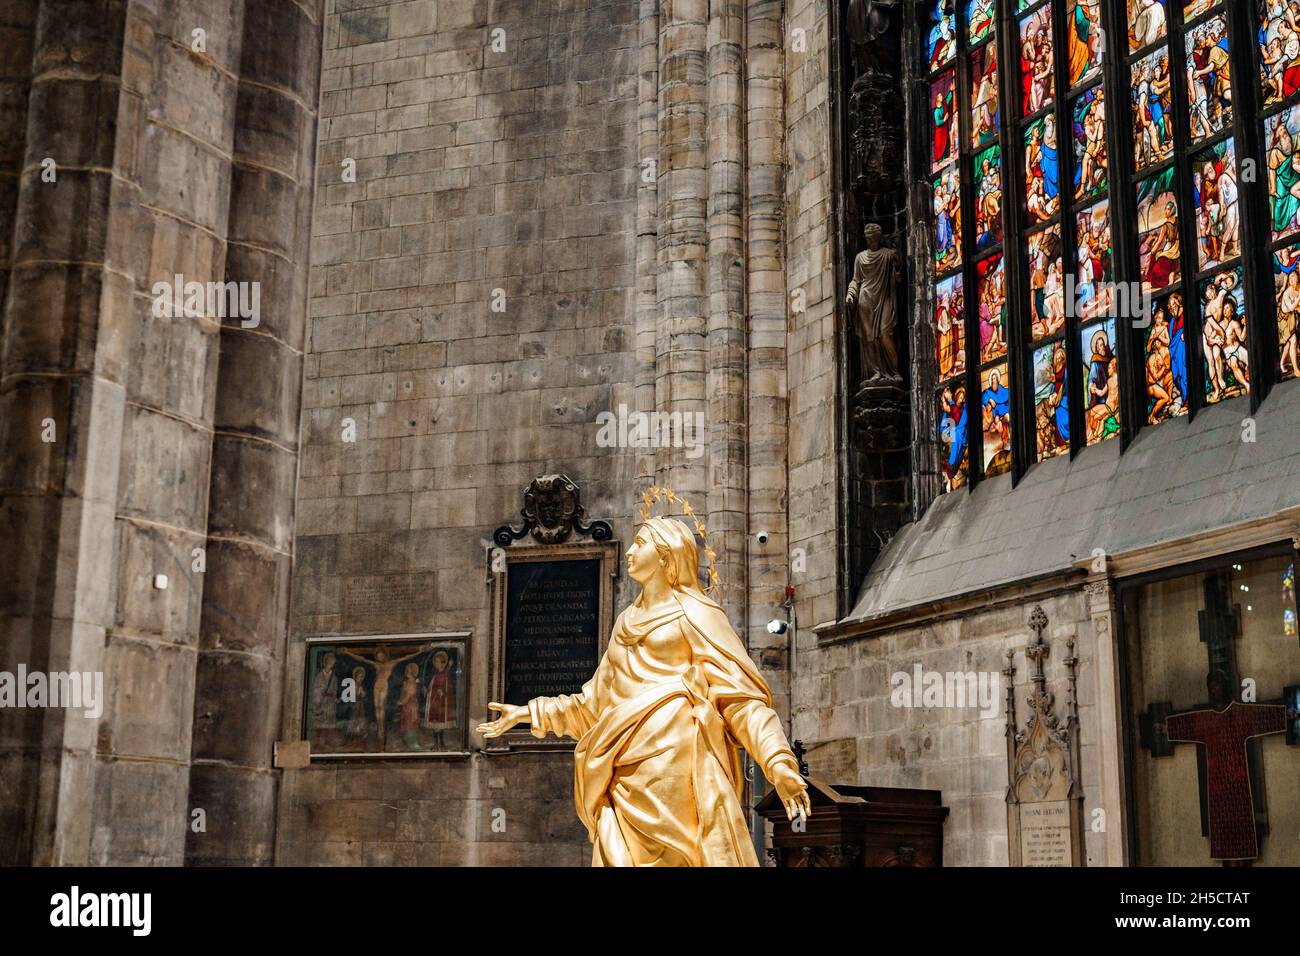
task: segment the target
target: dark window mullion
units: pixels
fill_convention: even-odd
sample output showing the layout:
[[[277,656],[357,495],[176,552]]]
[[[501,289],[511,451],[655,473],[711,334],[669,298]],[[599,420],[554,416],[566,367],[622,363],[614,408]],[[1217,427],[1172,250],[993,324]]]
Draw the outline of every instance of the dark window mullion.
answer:
[[[1181,270],[1183,277],[1184,333],[1186,338],[1187,372],[1188,389],[1192,394],[1185,397],[1188,421],[1192,420],[1205,403],[1204,360],[1202,354],[1202,326],[1197,276],[1198,246],[1196,227],[1196,211],[1191,192],[1190,108],[1185,70],[1186,55],[1181,2],[1174,0],[1168,4],[1168,50],[1171,86],[1170,97],[1173,127],[1176,196],[1180,220]]]
[[[1078,268],[1075,215],[1073,211],[1072,178],[1072,127],[1066,128],[1071,158],[1071,175],[1068,179],[1062,171],[1064,162],[1060,121],[1063,103],[1068,104],[1069,76],[1069,19],[1072,3],[1056,1],[1053,6],[1055,87],[1057,95],[1058,135],[1058,172],[1062,185],[1061,241],[1062,245],[1062,274],[1063,284],[1067,275],[1076,277],[1066,287],[1074,287],[1078,279]],[[1066,394],[1069,408],[1070,454],[1071,459],[1084,447],[1081,373],[1082,357],[1078,337],[1079,320],[1076,314],[1078,299],[1077,290],[1072,302],[1068,295],[1063,303],[1065,308]],[[1068,203],[1065,198],[1068,181],[1071,199]]]
[[[1224,12],[1229,20],[1230,68],[1232,72],[1233,124],[1236,152],[1240,242],[1243,261],[1247,314],[1247,352],[1250,369],[1252,413],[1257,410],[1280,375],[1276,305],[1271,254],[1271,212],[1269,208],[1267,157],[1264,148],[1263,126],[1260,117],[1262,102],[1258,40],[1258,11],[1255,1],[1247,3],[1228,3]],[[1240,173],[1245,158],[1255,159],[1255,182],[1244,182]]]
[[[958,177],[963,221],[958,240],[961,246],[966,358],[967,472],[967,488],[972,492],[982,476],[982,421],[979,402],[979,346],[977,278],[973,260],[975,220],[973,162],[974,151],[971,146],[972,115],[971,110],[971,50],[968,44],[965,3],[955,2],[954,18],[955,32],[959,124]]]
[[[1025,349],[1022,344],[1028,340],[1028,312],[1026,308],[1027,268],[1022,250],[1027,219],[1022,210],[1025,159],[1023,150],[1024,124],[1020,119],[1023,99],[1022,89],[1019,22],[1014,15],[1016,0],[999,0],[995,42],[999,42],[1001,114],[1000,124],[1003,233],[1002,258],[1006,303],[1003,333],[1007,344],[1007,385],[1012,393],[1011,423],[1012,427],[1012,486],[1017,484],[1034,461],[1025,444],[1028,420],[1026,398]]]
[[[1137,282],[1139,288],[1141,280],[1137,252],[1137,221],[1135,192],[1129,177],[1116,178],[1116,159],[1122,161],[1132,156],[1131,120],[1122,105],[1131,95],[1127,63],[1128,41],[1126,0],[1110,0],[1102,6],[1102,18],[1107,40],[1102,75],[1102,84],[1106,105],[1106,133],[1108,141],[1108,167],[1113,281],[1117,284]],[[1119,411],[1121,454],[1135,437],[1145,420],[1145,355],[1140,330],[1136,336],[1132,321],[1132,296],[1126,296],[1130,314],[1116,316],[1115,345],[1118,350],[1121,398]],[[1127,170],[1130,164],[1123,161],[1122,169]]]

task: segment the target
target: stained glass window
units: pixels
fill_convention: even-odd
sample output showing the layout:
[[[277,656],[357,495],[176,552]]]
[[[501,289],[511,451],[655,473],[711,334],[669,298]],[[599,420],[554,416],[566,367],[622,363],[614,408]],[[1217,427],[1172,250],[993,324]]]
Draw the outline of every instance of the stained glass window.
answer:
[[[931,189],[937,432],[944,489],[956,489],[1008,470],[1019,476],[1037,463],[1119,437],[1126,445],[1138,432],[1220,402],[1247,396],[1253,408],[1279,379],[1300,377],[1300,0],[929,0],[922,30],[930,151],[922,168]]]

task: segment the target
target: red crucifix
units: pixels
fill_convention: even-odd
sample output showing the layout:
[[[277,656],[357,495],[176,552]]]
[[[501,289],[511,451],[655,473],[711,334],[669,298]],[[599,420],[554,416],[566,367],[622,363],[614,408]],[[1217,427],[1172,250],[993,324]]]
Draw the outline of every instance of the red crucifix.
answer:
[[[1259,856],[1247,745],[1250,738],[1285,732],[1287,728],[1287,708],[1283,705],[1249,704],[1233,701],[1223,710],[1204,709],[1170,716],[1165,723],[1168,739],[1173,742],[1190,742],[1202,745],[1205,749],[1210,857],[1216,860],[1250,860]]]
[[[1142,737],[1154,757],[1172,756],[1174,743],[1195,743],[1204,748],[1200,763],[1203,820],[1209,836],[1211,858],[1220,861],[1248,861],[1259,857],[1254,783],[1262,779],[1248,748],[1250,739],[1285,732],[1296,718],[1286,704],[1248,704],[1234,699],[1237,685],[1232,640],[1240,633],[1238,609],[1229,603],[1227,577],[1211,575],[1205,581],[1205,610],[1200,611],[1200,632],[1209,654],[1208,688],[1211,702],[1188,712],[1171,715],[1169,703],[1152,703],[1141,717]]]

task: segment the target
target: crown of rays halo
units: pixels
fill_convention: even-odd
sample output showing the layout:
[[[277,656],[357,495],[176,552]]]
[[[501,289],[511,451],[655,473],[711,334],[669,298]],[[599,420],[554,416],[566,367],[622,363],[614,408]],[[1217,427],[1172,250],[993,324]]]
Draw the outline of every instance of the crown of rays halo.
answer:
[[[704,553],[707,558],[709,585],[704,589],[704,593],[719,596],[721,592],[719,578],[716,565],[716,554],[709,544],[706,527],[696,514],[689,501],[679,496],[671,489],[654,485],[648,490],[641,493],[643,504],[640,510],[642,520],[647,521],[651,517],[650,510],[656,502],[664,501],[679,505],[684,515],[692,520],[696,533],[702,541]]]

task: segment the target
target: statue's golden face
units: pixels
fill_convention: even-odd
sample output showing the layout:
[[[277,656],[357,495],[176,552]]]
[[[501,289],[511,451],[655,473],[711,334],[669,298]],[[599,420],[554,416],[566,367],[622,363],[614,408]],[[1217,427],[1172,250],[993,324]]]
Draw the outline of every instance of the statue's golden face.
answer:
[[[638,531],[633,542],[626,552],[628,572],[630,577],[643,585],[661,570],[660,557],[648,533],[643,529]]]

